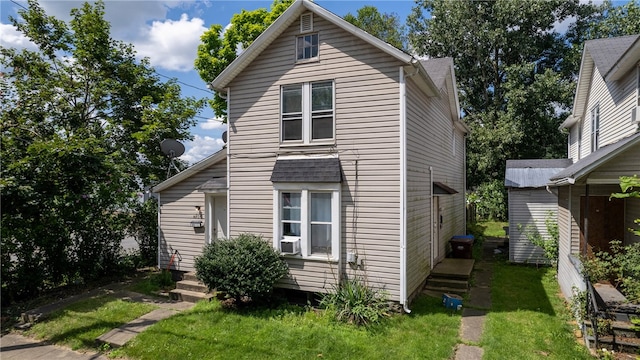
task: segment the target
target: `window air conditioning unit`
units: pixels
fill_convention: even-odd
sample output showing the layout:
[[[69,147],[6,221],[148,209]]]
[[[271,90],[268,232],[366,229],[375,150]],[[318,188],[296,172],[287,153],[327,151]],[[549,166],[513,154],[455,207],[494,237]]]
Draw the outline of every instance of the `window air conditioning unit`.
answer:
[[[631,123],[634,124],[640,124],[640,106],[637,106],[631,109]]]
[[[283,239],[281,240],[280,241],[280,250],[282,254],[296,254],[300,253],[300,239]]]

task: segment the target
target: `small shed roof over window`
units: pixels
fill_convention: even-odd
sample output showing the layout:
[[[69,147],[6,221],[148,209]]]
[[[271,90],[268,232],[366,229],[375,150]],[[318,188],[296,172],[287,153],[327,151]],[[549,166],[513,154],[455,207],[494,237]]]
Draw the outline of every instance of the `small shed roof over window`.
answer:
[[[342,181],[340,162],[338,158],[303,158],[301,159],[280,159],[276,160],[270,180],[273,182],[283,182],[300,183],[304,182],[321,183],[337,183]]]
[[[550,178],[572,164],[571,159],[531,159],[529,160],[507,160],[506,164],[505,179],[505,186],[508,188],[538,188],[546,186]]]

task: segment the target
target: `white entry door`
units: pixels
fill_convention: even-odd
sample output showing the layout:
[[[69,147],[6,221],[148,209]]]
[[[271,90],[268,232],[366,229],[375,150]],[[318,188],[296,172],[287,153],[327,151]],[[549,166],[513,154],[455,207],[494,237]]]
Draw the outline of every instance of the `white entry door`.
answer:
[[[226,238],[227,234],[227,203],[225,195],[218,196],[216,195],[207,195],[207,205],[206,224],[207,232],[206,241],[209,243],[218,239]]]

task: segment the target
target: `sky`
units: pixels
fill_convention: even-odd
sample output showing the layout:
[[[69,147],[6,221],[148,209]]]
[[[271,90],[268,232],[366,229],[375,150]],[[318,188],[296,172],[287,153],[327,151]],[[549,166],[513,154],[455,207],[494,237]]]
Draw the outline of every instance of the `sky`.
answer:
[[[211,97],[212,95],[193,67],[200,36],[213,24],[228,25],[233,14],[245,9],[269,8],[273,0],[247,1],[177,1],[143,0],[134,1],[122,0],[105,0],[105,19],[111,23],[111,35],[114,39],[124,41],[132,44],[140,57],[148,57],[152,65],[163,81],[175,77],[181,87],[183,96],[191,96],[199,98]],[[190,129],[194,140],[184,142],[186,150],[181,159],[192,164],[214,153],[223,146],[221,135],[225,127],[216,119],[212,110],[207,107],[197,117],[198,124]],[[382,13],[396,13],[403,23],[415,4],[413,0],[378,0],[360,1],[316,0],[317,4],[340,16],[345,16],[348,12],[355,14],[358,9],[366,5],[373,5]],[[0,46],[18,48],[35,48],[10,24],[9,16],[17,17],[17,10],[28,5],[26,0],[0,0]],[[47,14],[66,21],[70,19],[70,10],[81,6],[84,1],[39,0],[40,4]]]

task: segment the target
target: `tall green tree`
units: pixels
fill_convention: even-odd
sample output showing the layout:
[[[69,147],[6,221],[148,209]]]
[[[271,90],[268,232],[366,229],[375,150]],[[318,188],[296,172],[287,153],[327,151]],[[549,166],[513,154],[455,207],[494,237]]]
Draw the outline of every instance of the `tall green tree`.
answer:
[[[418,0],[408,20],[411,47],[419,54],[434,57],[452,57],[455,65],[461,105],[465,120],[471,129],[468,147],[468,183],[471,188],[504,177],[505,159],[566,157],[564,138],[557,129],[566,116],[570,107],[573,92],[572,73],[562,59],[570,49],[563,36],[554,31],[554,25],[576,14],[580,6],[577,0],[526,1],[512,0],[476,1]]]
[[[109,22],[104,20],[104,3],[86,4],[72,11],[69,23],[48,16],[35,0],[29,0],[28,9],[19,12],[20,19],[11,18],[12,24],[38,46],[36,51],[0,48],[0,65],[3,70],[0,80],[0,176],[2,231],[2,299],[31,295],[47,287],[77,279],[96,277],[113,270],[117,265],[121,241],[130,223],[129,210],[137,206],[139,193],[145,186],[164,179],[168,161],[158,146],[164,138],[187,139],[196,114],[205,102],[180,96],[180,87],[173,81],[162,83],[147,60],[137,61],[133,46],[111,39]]]
[[[237,57],[242,50],[246,48],[293,3],[293,0],[274,0],[270,10],[263,8],[249,11],[243,10],[232,17],[229,26],[225,28],[219,24],[212,25],[201,37],[201,43],[198,47],[194,66],[203,81],[210,83]],[[213,98],[209,100],[209,104],[217,116],[223,118],[226,122],[226,101],[220,94],[216,93]]]
[[[405,32],[405,28],[398,17],[396,13],[380,13],[376,7],[368,5],[357,10],[356,15],[348,13],[343,17],[348,22],[361,28],[370,34],[375,36],[394,46],[399,49],[406,50],[407,41]]]

